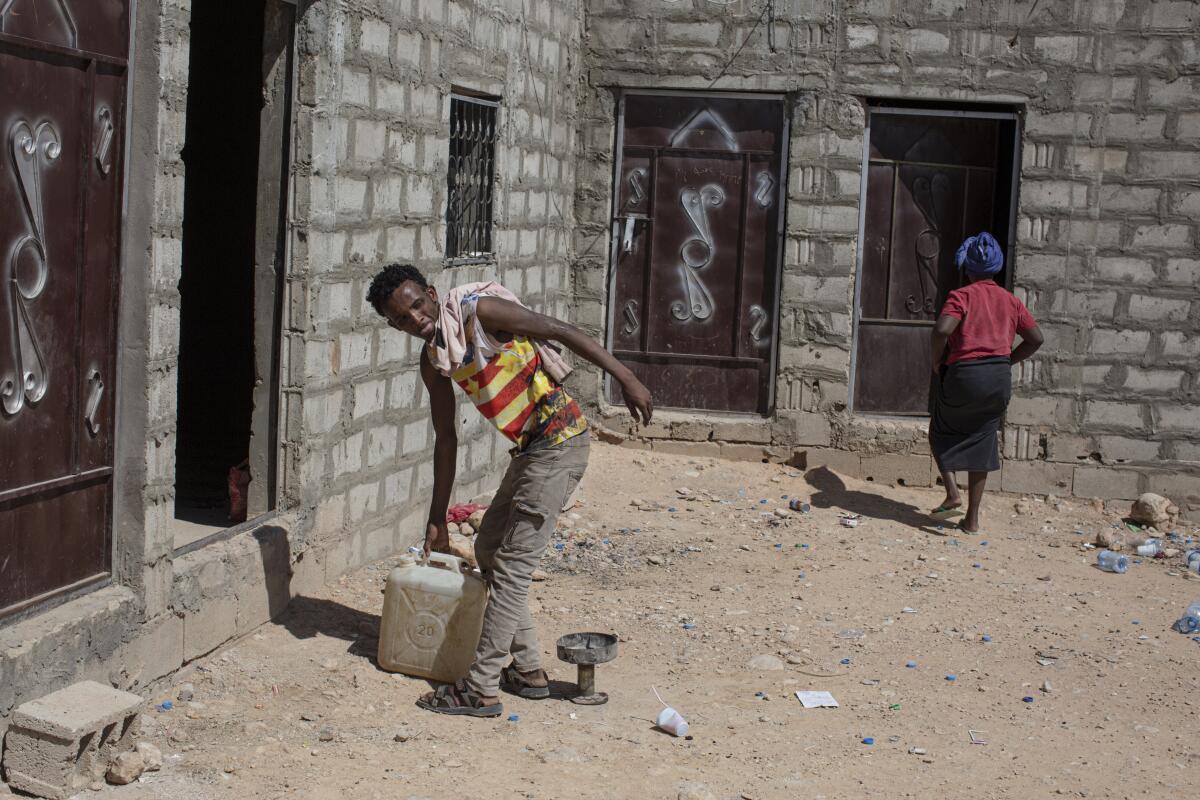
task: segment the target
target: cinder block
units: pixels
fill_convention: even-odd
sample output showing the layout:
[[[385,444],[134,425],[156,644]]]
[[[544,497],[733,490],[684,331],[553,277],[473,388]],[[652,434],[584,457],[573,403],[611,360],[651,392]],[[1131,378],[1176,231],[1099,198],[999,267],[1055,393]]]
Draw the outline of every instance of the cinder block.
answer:
[[[859,478],[862,474],[861,456],[857,453],[833,448],[819,447],[796,449],[789,463],[801,469],[809,470],[821,467],[826,467],[836,472],[850,477]]]
[[[1079,497],[1099,497],[1105,500],[1133,500],[1139,495],[1139,473],[1131,470],[1122,470],[1099,467],[1082,466],[1075,469],[1073,487],[1073,494]]]
[[[713,423],[713,438],[724,442],[766,444],[771,442],[771,431],[769,421],[764,419],[755,421],[721,422]]]
[[[712,434],[713,428],[712,424],[697,420],[677,421],[670,424],[671,436],[676,439],[690,441],[707,441]]]
[[[776,460],[770,448],[755,444],[736,444],[722,443],[720,447],[720,457],[730,460],[760,462],[764,463]]]
[[[1200,472],[1148,472],[1147,489],[1167,497],[1180,508],[1182,517],[1192,521],[1200,521]]]
[[[1051,463],[1040,461],[1010,461],[1005,463],[1001,481],[1003,491],[1015,493],[1044,495],[1051,494],[1070,494],[1073,484],[1073,467],[1068,464]]]
[[[929,487],[932,483],[931,458],[927,456],[913,455],[885,454],[886,455],[863,456],[861,460],[861,472],[863,479],[871,480],[881,483],[914,487]]]
[[[138,714],[143,704],[141,697],[91,681],[84,681],[22,705],[15,710],[5,741],[4,764],[6,778],[11,786],[36,796],[64,800],[104,775],[112,755],[131,747],[138,730]]]
[[[689,456],[718,457],[722,455],[720,446],[717,442],[704,441],[700,442],[668,440],[654,440],[653,445],[653,452]]]

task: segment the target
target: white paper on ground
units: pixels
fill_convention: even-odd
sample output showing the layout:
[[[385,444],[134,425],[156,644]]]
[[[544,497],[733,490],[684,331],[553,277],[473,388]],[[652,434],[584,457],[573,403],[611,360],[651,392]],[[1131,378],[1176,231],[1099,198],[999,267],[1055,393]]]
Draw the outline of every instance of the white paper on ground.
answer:
[[[833,708],[840,707],[838,703],[829,691],[796,691],[795,695],[804,708],[810,708],[829,707]]]

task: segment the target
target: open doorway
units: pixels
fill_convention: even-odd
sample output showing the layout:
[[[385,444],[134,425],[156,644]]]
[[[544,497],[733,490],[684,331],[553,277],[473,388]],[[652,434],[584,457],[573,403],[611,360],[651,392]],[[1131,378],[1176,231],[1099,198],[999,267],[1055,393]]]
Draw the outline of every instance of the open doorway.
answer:
[[[283,214],[290,133],[290,86],[293,7],[279,0],[246,0],[238,3],[197,3],[192,6],[188,99],[183,157],[186,169],[184,194],[175,497],[176,547],[187,546],[273,508],[274,496],[280,285],[283,269]]]
[[[856,350],[852,376],[852,408],[857,413],[915,416],[926,415],[930,368],[929,335],[946,296],[959,286],[960,276],[953,257],[964,237],[987,230],[1004,244],[1007,263],[997,282],[1011,289],[1018,152],[1019,118],[1014,110],[986,107],[938,108],[894,103],[869,107],[867,135],[869,145],[862,199],[862,242],[856,294]]]

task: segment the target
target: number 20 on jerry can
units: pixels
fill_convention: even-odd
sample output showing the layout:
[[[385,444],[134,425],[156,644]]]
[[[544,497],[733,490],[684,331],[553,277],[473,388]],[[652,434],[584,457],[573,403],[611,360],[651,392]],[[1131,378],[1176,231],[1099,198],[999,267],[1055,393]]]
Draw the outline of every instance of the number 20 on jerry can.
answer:
[[[378,662],[383,669],[442,682],[452,682],[465,676],[473,658],[480,634],[486,601],[486,585],[477,572],[465,570],[465,561],[453,555],[434,553],[420,565],[412,555],[403,555],[387,578],[379,639]]]

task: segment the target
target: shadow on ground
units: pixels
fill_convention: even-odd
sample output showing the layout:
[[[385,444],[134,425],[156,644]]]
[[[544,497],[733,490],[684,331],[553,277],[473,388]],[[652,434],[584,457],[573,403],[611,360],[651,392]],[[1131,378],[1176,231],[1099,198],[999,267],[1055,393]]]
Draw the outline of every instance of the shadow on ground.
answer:
[[[848,488],[841,477],[826,467],[821,466],[808,471],[804,479],[816,490],[808,500],[813,507],[824,508],[838,508],[870,518],[886,519],[898,522],[932,533],[939,533],[936,522],[918,507],[879,495]]]

